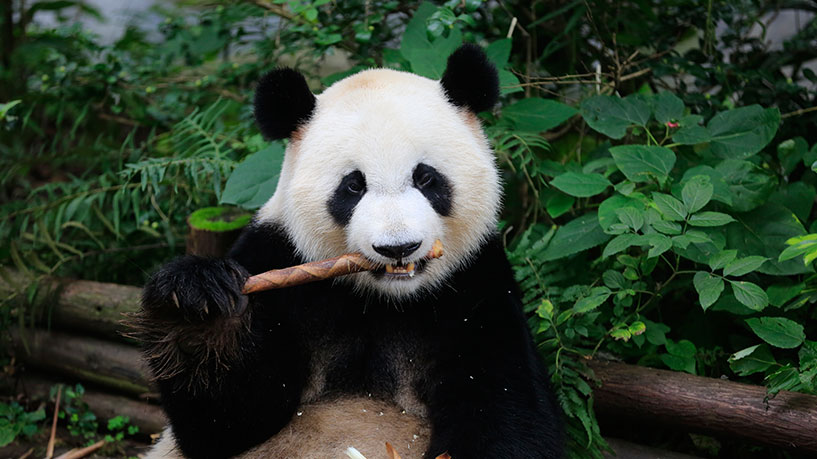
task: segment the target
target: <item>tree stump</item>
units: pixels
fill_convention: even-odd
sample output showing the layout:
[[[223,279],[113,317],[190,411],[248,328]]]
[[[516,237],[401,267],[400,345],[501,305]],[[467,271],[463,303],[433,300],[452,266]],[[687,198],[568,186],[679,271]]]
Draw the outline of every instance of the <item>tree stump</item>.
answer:
[[[224,257],[243,229],[250,221],[252,214],[243,209],[232,207],[221,206],[203,208],[196,211],[189,216],[187,221],[190,231],[186,241],[186,252],[191,255],[206,257]]]

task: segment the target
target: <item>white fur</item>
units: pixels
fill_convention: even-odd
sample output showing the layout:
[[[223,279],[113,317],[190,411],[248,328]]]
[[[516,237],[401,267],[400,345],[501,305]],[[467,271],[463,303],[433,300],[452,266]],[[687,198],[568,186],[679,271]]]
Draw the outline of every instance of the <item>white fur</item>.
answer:
[[[467,111],[456,108],[447,100],[439,82],[412,74],[385,69],[363,71],[338,82],[317,97],[316,110],[311,119],[294,137],[287,150],[276,193],[257,215],[260,222],[283,224],[300,254],[310,261],[328,258],[349,252],[361,252],[377,263],[390,262],[372,249],[372,245],[422,241],[422,246],[405,261],[413,261],[424,256],[436,238],[442,241],[445,255],[440,259],[431,261],[424,272],[409,280],[384,278],[378,279],[368,272],[349,276],[360,288],[392,297],[405,297],[440,285],[453,270],[467,262],[495,226],[500,200],[500,188],[493,155],[475,117]],[[445,217],[438,215],[419,191],[412,186],[412,171],[421,162],[434,167],[449,180],[453,190],[452,215]],[[327,203],[344,175],[357,169],[362,170],[368,190],[356,207],[349,225],[345,228],[335,223],[328,212]]]

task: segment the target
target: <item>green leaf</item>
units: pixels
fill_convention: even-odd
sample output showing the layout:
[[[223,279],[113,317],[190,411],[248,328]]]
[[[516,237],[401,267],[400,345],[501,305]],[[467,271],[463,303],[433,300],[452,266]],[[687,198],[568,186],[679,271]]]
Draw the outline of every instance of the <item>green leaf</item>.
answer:
[[[497,69],[502,69],[507,65],[510,57],[512,46],[512,39],[508,38],[493,41],[489,46],[485,48],[485,53],[490,61],[495,65]]]
[[[612,225],[620,221],[617,213],[618,209],[628,207],[640,210],[644,210],[644,204],[639,200],[617,194],[614,195],[606,199],[599,205],[598,214],[599,223],[603,230],[607,231],[610,227]]]
[[[724,282],[722,278],[713,275],[704,271],[698,271],[693,278],[693,284],[699,296],[700,303],[704,311],[717,301],[724,289]]]
[[[680,224],[671,221],[661,220],[650,223],[650,225],[652,228],[661,233],[668,235],[678,235],[682,233],[682,228]]]
[[[718,113],[710,121],[707,126],[710,137],[709,141],[711,151],[717,156],[722,158],[741,159],[754,155],[763,149],[774,137],[780,123],[780,111],[776,108],[765,109],[758,105],[749,106]]]
[[[783,175],[789,175],[801,161],[802,161],[808,150],[808,145],[803,137],[797,137],[792,139],[788,139],[780,143],[777,147],[777,155],[783,170]]]
[[[791,285],[785,284],[780,284],[769,286],[766,291],[770,304],[776,307],[781,307],[802,292],[805,287],[805,283],[801,282],[801,283]]]
[[[580,105],[581,115],[591,128],[613,139],[621,139],[626,133],[627,128],[633,125],[645,126],[649,120],[651,111],[649,105],[642,98],[632,95],[623,99],[615,96],[597,95],[584,100]]]
[[[579,197],[590,197],[601,193],[608,187],[612,185],[610,181],[600,174],[593,173],[589,174],[572,172],[566,172],[553,179],[550,184],[565,193],[572,196]]]
[[[752,210],[764,204],[777,186],[777,179],[771,171],[765,170],[748,161],[729,159],[717,164],[715,169],[723,178],[729,188],[732,202],[731,206],[735,211],[744,212]]]
[[[687,214],[686,209],[683,203],[670,195],[656,192],[652,194],[653,201],[665,218],[674,221],[681,221],[685,220]]]
[[[765,377],[765,381],[768,395],[773,396],[782,390],[788,390],[795,391],[800,385],[800,375],[797,369],[790,364],[787,364]]]
[[[549,216],[554,219],[568,212],[572,207],[575,202],[575,198],[559,191],[549,189],[540,194],[540,196],[544,201],[546,210]]]
[[[690,225],[700,227],[712,227],[723,226],[736,220],[729,215],[724,213],[709,211],[704,212],[700,212],[690,216],[688,222]]]
[[[693,176],[683,187],[682,192],[682,198],[688,214],[695,213],[706,205],[712,198],[714,191],[714,187],[710,182],[710,178],[706,175]]]
[[[744,349],[735,353],[729,357],[728,361],[732,370],[740,376],[748,376],[759,372],[763,372],[777,364],[768,345],[764,344],[759,344]]]
[[[786,241],[793,237],[806,235],[805,229],[789,209],[778,203],[768,203],[763,206],[748,213],[734,214],[740,224],[732,224],[725,227],[728,247],[739,247],[741,256],[757,255],[766,257],[770,259],[757,270],[762,273],[773,275],[788,275],[813,272],[813,268],[804,266],[801,260],[778,261],[778,257],[786,246]]]
[[[790,209],[802,222],[809,221],[809,217],[817,195],[817,191],[814,186],[801,181],[781,185],[769,198],[770,201],[779,203]]]
[[[645,335],[646,338],[649,343],[658,346],[665,345],[667,341],[666,337],[666,333],[670,331],[670,327],[662,323],[656,323],[645,319],[644,322],[646,326]]]
[[[805,339],[805,335],[803,326],[789,319],[780,317],[762,317],[745,319],[747,324],[757,336],[773,346],[786,349],[794,348],[802,344]]]
[[[643,212],[636,208],[630,207],[624,207],[616,210],[616,213],[620,221],[625,225],[635,231],[641,229],[644,223],[644,216]]]
[[[629,325],[628,330],[633,336],[638,336],[642,334],[646,331],[646,324],[643,322],[639,321],[635,321]]]
[[[805,255],[804,260],[808,260],[808,255],[813,252],[817,252],[817,234],[808,234],[810,235],[799,236],[788,239],[786,242],[789,246],[781,252],[778,258],[778,261],[786,261],[797,257],[801,255]],[[805,264],[808,265],[810,261],[805,261]]]
[[[627,178],[634,182],[645,182],[654,179],[661,181],[665,180],[675,164],[676,157],[673,151],[667,148],[658,146],[630,145],[621,145],[609,149],[616,165]]]
[[[598,307],[608,299],[612,293],[607,287],[597,287],[592,289],[589,296],[579,299],[572,308],[574,313],[579,314],[586,313]]]
[[[750,282],[742,281],[730,281],[731,286],[736,299],[741,303],[752,310],[759,311],[763,310],[769,303],[768,298],[764,290],[755,284]]]
[[[284,154],[284,148],[279,142],[274,142],[267,147],[247,157],[237,166],[228,179],[221,197],[221,204],[234,204],[249,209],[259,208],[272,196],[277,185]]]
[[[608,270],[603,273],[602,278],[605,285],[612,289],[621,289],[626,288],[629,284],[624,276],[619,272],[612,270]]]
[[[447,37],[441,36],[435,38],[433,42],[429,41],[426,23],[430,16],[439,9],[429,2],[423,2],[407,25],[401,41],[400,51],[403,56],[410,64],[413,72],[432,79],[440,79],[446,67],[448,57],[462,44],[462,35],[459,28],[452,29]]]
[[[711,257],[708,261],[709,267],[714,271],[723,268],[728,264],[735,260],[737,256],[737,250],[724,250],[717,253]]]
[[[624,250],[631,246],[644,244],[643,236],[630,233],[622,234],[617,236],[610,241],[604,249],[602,256],[604,258],[608,257]]]
[[[671,121],[677,121],[684,115],[684,106],[683,101],[674,94],[670,92],[661,92],[653,96],[651,100],[652,104],[652,110],[655,118],[660,124],[665,124]]]
[[[695,358],[697,350],[694,344],[687,340],[681,340],[677,343],[667,338],[665,346],[667,350],[668,354],[661,355],[661,360],[670,368],[677,371],[684,371],[694,375],[696,374],[695,365]]]
[[[591,212],[583,215],[567,223],[566,225],[559,227],[542,255],[542,261],[549,261],[562,258],[588,249],[602,244],[608,240],[610,236],[604,233],[599,225],[597,216],[595,212]]]
[[[541,132],[549,130],[558,126],[578,112],[572,107],[555,101],[539,98],[526,98],[502,109],[502,118],[511,122],[517,130],[529,132]]]
[[[672,247],[672,240],[667,236],[660,234],[651,234],[646,236],[646,239],[649,243],[651,247],[648,253],[648,258],[656,257],[668,250]]]
[[[683,187],[693,178],[702,175],[708,176],[713,187],[712,199],[728,205],[732,205],[732,200],[731,191],[724,179],[722,174],[710,166],[704,165],[699,165],[686,170],[680,183],[675,186]],[[678,194],[674,185],[673,190],[673,194]]]
[[[766,257],[758,256],[750,256],[732,261],[725,266],[723,272],[724,276],[741,276],[757,270],[760,266],[768,260]]]

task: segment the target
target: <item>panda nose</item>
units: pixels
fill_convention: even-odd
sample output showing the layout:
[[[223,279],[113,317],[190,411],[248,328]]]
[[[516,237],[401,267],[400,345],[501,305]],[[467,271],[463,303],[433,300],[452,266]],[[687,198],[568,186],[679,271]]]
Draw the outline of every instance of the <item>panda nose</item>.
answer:
[[[399,260],[406,257],[417,250],[420,246],[422,242],[412,242],[400,245],[384,245],[380,246],[372,245],[372,247],[375,251],[383,256]]]

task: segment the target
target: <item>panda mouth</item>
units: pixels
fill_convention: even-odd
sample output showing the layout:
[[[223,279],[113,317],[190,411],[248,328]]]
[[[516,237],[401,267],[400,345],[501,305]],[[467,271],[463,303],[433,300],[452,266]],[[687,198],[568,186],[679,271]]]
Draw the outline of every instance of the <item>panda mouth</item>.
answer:
[[[410,262],[405,264],[402,261],[395,264],[387,264],[370,272],[377,278],[401,280],[408,280],[423,272],[427,264],[427,260],[421,259],[414,262]]]

